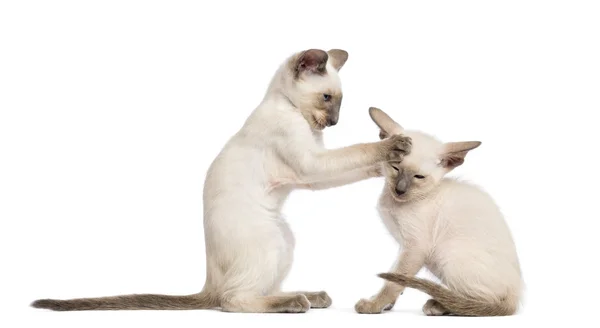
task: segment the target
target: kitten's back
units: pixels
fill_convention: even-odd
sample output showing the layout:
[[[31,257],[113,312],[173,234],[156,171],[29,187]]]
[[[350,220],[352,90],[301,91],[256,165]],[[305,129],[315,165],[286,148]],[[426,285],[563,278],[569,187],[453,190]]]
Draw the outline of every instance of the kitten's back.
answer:
[[[490,286],[496,286],[501,289],[510,289],[514,294],[521,285],[521,271],[512,234],[499,207],[490,195],[480,187],[474,184],[454,178],[444,178],[439,187],[438,200],[440,205],[437,226],[445,226],[445,233],[439,237],[436,254],[440,260],[455,256],[467,257],[462,261],[457,262],[469,263],[473,266],[471,271],[475,272],[478,280],[489,280],[489,284],[482,281],[486,288]],[[465,281],[469,286],[465,288],[472,292],[472,281]],[[506,290],[497,290],[493,294],[497,295],[506,293]],[[451,276],[468,278],[463,274]],[[461,284],[457,283],[456,289],[460,290]],[[464,268],[460,267],[457,271],[464,272]],[[449,252],[453,254],[444,254]]]

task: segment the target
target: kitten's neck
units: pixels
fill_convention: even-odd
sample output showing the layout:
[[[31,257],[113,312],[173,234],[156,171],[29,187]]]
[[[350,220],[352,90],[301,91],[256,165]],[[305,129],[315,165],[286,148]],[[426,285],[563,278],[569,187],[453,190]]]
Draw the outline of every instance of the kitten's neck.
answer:
[[[263,100],[258,107],[268,112],[279,111],[295,112],[302,113],[294,104],[289,97],[279,90],[273,90],[265,95]]]
[[[315,120],[311,113],[314,108],[304,108],[294,102],[293,99],[288,96],[289,92],[286,89],[291,87],[285,77],[286,71],[289,68],[285,62],[277,71],[274,75],[259,107],[265,109],[267,112],[272,110],[293,112],[302,116],[313,133],[317,137],[322,135],[322,129],[316,129],[312,123]]]
[[[277,92],[273,94],[273,98],[278,100],[279,104],[283,104],[287,105],[284,107],[290,108],[296,111],[299,111],[298,107],[294,104],[292,100],[284,93],[278,90]]]
[[[279,94],[284,95],[285,82],[284,73],[285,66],[282,64],[278,69],[273,76],[265,93],[264,100],[268,99]]]

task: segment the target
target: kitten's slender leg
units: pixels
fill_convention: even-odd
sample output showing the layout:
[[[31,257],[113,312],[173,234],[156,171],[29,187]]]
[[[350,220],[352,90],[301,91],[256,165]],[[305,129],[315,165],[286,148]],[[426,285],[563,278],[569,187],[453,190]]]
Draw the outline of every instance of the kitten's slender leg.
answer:
[[[311,305],[306,296],[302,294],[295,294],[291,295],[252,296],[248,295],[238,295],[223,301],[221,305],[223,311],[228,312],[259,313],[303,313],[308,311]]]
[[[318,181],[327,180],[333,175],[343,174],[358,169],[373,166],[384,161],[401,161],[406,154],[410,153],[412,146],[412,142],[410,138],[402,135],[395,135],[379,142],[358,144],[336,149],[330,149],[318,152],[298,153],[297,150],[303,147],[295,147],[293,143],[288,142],[278,145],[282,157],[288,159],[288,164],[293,168],[300,180],[307,181]]]
[[[385,310],[389,310],[393,307],[398,296],[404,291],[405,287],[388,281],[386,281],[382,289],[374,296],[370,299],[361,299],[355,306],[355,310],[359,313],[371,314],[376,313],[380,313]],[[420,249],[406,247],[406,249],[400,253],[399,259],[392,269],[392,272],[399,273],[411,276],[416,275],[423,266],[426,258],[425,253],[419,250]]]
[[[332,303],[332,301],[328,294],[324,291],[314,292],[298,291],[300,292],[279,292],[274,294],[284,296],[301,294],[306,296],[306,297],[310,303],[310,308],[325,308],[329,307]]]
[[[301,181],[296,184],[296,187],[300,189],[319,190],[323,190],[346,185],[376,177],[381,177],[382,175],[379,165],[374,165],[365,168],[361,168],[351,171],[331,176],[327,178],[323,178],[322,180],[313,180]]]

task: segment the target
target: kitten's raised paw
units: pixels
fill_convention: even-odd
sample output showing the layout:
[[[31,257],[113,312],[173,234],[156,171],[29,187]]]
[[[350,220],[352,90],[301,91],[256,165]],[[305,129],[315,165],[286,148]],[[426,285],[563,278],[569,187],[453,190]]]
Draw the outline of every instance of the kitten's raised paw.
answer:
[[[370,300],[365,299],[361,299],[356,303],[355,307],[355,311],[362,314],[379,314],[383,312],[385,306],[382,306]]]
[[[411,152],[412,146],[412,140],[410,137],[402,135],[394,135],[387,141],[389,142],[386,157],[387,161],[401,161],[405,155],[407,155]]]
[[[428,316],[441,316],[449,314],[449,311],[444,308],[439,302],[433,299],[429,299],[424,305],[422,309],[424,313]]]
[[[310,295],[306,295],[310,303],[311,308],[327,308],[332,305],[332,300],[329,296],[325,291],[321,291]]]

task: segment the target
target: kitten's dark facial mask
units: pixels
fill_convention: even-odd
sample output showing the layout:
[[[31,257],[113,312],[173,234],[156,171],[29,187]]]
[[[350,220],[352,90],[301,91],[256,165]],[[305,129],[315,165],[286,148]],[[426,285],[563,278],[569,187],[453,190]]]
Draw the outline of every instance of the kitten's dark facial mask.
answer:
[[[338,123],[340,115],[340,110],[343,96],[340,88],[332,87],[330,82],[330,85],[309,95],[304,93],[300,100],[295,100],[294,105],[307,109],[304,114],[306,118],[314,129],[321,130],[327,127],[334,126]],[[346,62],[348,58],[348,53],[340,49],[332,49],[326,52],[319,49],[310,49],[299,54],[297,58],[290,63],[290,68],[295,80],[300,83],[306,79],[317,76],[325,79],[334,72],[339,72]]]
[[[397,196],[401,196],[406,193],[409,189],[411,185],[411,180],[412,174],[407,170],[403,169],[399,169],[398,172],[397,179],[396,177],[395,189],[394,191]]]
[[[334,90],[328,90],[327,93],[321,94],[316,94],[314,104],[315,109],[322,112],[323,122],[319,122],[325,127],[333,126],[338,123],[341,105],[343,96],[342,93],[338,92]]]
[[[408,197],[412,189],[420,187],[414,184],[423,181],[426,177],[413,169],[401,166],[401,163],[391,163],[387,165],[389,165],[391,169],[392,173],[389,177],[390,181],[390,187],[393,193],[396,198]]]

